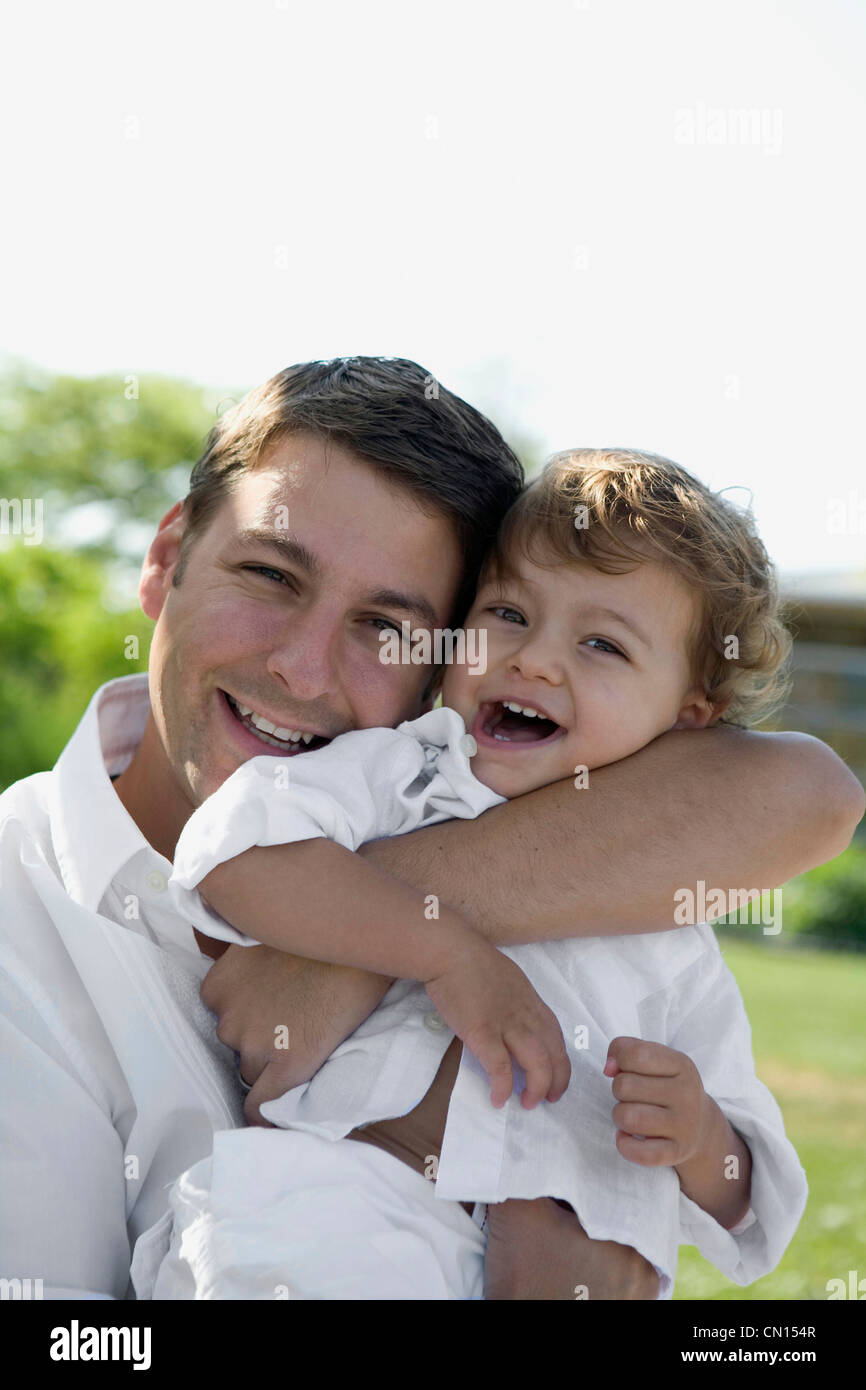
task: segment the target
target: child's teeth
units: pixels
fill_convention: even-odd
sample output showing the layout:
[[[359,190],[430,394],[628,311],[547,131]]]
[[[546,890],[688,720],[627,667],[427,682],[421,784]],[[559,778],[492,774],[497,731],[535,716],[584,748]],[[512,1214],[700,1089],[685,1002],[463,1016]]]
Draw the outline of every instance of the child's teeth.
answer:
[[[517,713],[521,713],[528,717],[543,717],[534,709],[530,707],[522,707],[518,704],[513,702],[502,702],[505,708]]]

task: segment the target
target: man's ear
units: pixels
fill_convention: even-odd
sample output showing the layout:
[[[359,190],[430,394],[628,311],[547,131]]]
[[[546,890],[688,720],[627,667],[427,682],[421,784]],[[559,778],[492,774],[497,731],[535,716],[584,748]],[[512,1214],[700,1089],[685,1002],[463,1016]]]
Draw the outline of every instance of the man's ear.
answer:
[[[139,589],[139,599],[143,612],[154,621],[158,619],[170,587],[179,554],[181,541],[185,527],[185,520],[182,513],[183,501],[178,501],[163,517],[143,563]]]
[[[696,687],[685,696],[676,721],[670,728],[675,729],[700,729],[709,727],[717,722],[724,713],[730,700],[725,700],[714,703],[709,700],[704,690]]]

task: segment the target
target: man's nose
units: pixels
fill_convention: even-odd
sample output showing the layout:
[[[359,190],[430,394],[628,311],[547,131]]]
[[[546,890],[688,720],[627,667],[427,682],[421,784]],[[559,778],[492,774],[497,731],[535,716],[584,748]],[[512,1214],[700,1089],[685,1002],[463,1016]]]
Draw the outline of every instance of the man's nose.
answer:
[[[274,646],[268,661],[268,671],[283,679],[293,697],[302,700],[313,700],[325,696],[334,701],[342,694],[339,670],[339,648],[341,639],[342,625],[335,615],[324,614],[315,604],[305,611],[295,611],[288,620],[278,644]]]

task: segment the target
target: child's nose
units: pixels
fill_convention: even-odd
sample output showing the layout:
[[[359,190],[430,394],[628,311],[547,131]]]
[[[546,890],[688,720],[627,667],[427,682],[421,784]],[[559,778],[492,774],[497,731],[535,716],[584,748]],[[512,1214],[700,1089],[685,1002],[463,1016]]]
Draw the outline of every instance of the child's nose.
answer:
[[[562,683],[563,675],[562,663],[555,645],[544,639],[535,637],[526,642],[511,656],[510,667],[527,679],[543,679],[552,684]]]

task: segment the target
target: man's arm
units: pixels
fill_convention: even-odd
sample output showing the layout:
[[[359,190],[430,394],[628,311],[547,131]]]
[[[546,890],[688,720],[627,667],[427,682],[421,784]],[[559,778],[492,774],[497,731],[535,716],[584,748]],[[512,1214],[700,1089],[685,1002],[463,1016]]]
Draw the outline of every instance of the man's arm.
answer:
[[[477,821],[451,821],[362,846],[358,853],[381,870],[427,894],[434,893],[496,944],[673,928],[674,891],[703,879],[711,887],[771,888],[843,851],[864,811],[864,791],[844,763],[824,743],[802,734],[759,734],[716,728],[667,733],[629,758],[591,773],[586,790],[562,782],[486,811]],[[219,1018],[219,1037],[242,1055],[244,1076],[258,1083],[246,1102],[247,1119],[259,1119],[259,1104],[308,1079],[331,1052],[378,1004],[390,981],[361,970],[321,964],[269,949],[232,946],[215,962],[202,987],[202,1000]],[[290,1011],[296,1026],[291,1054],[274,1052],[273,1029]]]
[[[700,731],[671,731],[627,759],[590,772],[586,789],[576,789],[569,779],[494,807],[472,822],[454,820],[362,846],[359,853],[384,871],[447,903],[496,944],[674,929],[675,892],[703,880],[710,887],[768,890],[844,851],[864,810],[864,790],[842,760],[822,742],[798,733],[765,734],[719,727]]]

